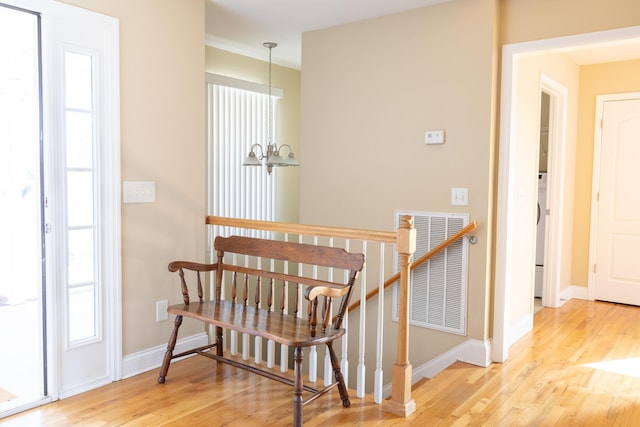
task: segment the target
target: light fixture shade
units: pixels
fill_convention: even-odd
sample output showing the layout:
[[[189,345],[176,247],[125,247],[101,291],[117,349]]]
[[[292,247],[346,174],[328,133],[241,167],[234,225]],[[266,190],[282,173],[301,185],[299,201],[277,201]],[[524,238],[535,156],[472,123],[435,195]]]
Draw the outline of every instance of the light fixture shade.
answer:
[[[285,166],[285,162],[281,155],[276,151],[276,152],[268,157],[267,161],[267,165],[276,166]]]
[[[288,156],[285,158],[285,162],[284,162],[286,166],[300,166],[300,164],[298,160],[297,160],[292,152],[289,152]]]
[[[262,166],[262,162],[258,159],[254,151],[251,151],[245,159],[243,163],[241,164],[244,166]]]

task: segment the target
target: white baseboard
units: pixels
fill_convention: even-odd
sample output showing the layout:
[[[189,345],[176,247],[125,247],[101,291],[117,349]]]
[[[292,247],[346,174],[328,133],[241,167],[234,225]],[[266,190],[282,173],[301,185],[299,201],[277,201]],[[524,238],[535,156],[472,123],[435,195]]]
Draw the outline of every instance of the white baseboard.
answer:
[[[123,378],[127,378],[160,367],[167,347],[166,344],[164,344],[128,355],[123,358]],[[178,340],[175,347],[174,354],[180,353],[196,347],[205,346],[209,343],[207,333],[203,332],[198,334],[183,338]]]
[[[525,335],[533,330],[533,314],[529,314],[525,316],[518,322],[509,329],[508,344],[509,347],[515,343]]]
[[[486,367],[490,365],[491,361],[490,357],[492,340],[485,341],[470,339],[420,366],[412,369],[412,385],[424,378],[432,378],[450,366],[457,361],[461,361],[479,366]],[[383,395],[385,398],[391,395],[391,384],[388,384],[383,387]]]
[[[560,294],[560,298],[563,303],[572,299],[576,299],[589,300],[589,292],[587,287],[571,285],[564,289]]]

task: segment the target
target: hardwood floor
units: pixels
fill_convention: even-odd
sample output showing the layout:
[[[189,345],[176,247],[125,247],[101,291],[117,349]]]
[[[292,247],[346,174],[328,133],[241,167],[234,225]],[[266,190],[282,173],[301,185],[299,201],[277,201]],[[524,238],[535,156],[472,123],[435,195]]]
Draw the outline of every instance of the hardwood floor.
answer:
[[[607,303],[572,300],[559,309],[544,308],[535,314],[535,329],[510,348],[509,362],[482,368],[458,362],[434,378],[415,384],[413,395],[418,410],[406,419],[387,413],[369,399],[356,399],[352,391],[351,408],[342,408],[336,391],[307,405],[304,410],[305,426],[365,425],[384,426],[633,426],[640,424],[640,308]],[[159,385],[155,383],[156,371],[150,372],[1,420],[2,426],[106,426],[119,425],[142,426],[283,426],[291,424],[292,388],[228,366],[219,366],[201,356],[172,365],[166,384]]]

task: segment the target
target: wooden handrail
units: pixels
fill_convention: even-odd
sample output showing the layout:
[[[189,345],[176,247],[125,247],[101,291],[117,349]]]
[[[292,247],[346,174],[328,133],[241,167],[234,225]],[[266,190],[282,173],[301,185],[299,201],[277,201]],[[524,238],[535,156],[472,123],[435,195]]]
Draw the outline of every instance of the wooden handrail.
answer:
[[[475,229],[477,226],[477,221],[474,220],[462,229],[432,249],[410,265],[410,270],[412,271],[416,268],[424,263],[448,246]],[[383,289],[385,289],[389,286],[397,281],[400,277],[400,273],[398,272],[385,281],[384,284]],[[376,288],[368,292],[365,297],[365,300],[368,300],[379,293],[379,287]],[[350,311],[360,306],[362,300],[357,300],[349,306],[348,311]]]
[[[280,232],[286,232],[295,234],[321,236],[322,237],[335,237],[340,238],[366,240],[389,243],[395,243],[397,238],[396,232],[356,229],[336,227],[312,225],[288,223],[269,221],[241,219],[216,216],[207,216],[205,220],[206,224],[210,225],[225,226],[269,231]]]

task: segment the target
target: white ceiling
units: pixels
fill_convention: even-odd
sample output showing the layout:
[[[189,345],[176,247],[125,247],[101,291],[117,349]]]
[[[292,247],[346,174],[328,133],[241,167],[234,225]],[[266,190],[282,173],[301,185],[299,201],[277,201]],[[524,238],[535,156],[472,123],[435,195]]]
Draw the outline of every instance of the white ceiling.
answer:
[[[306,32],[424,7],[451,0],[206,0],[205,28],[208,45],[263,60],[268,59],[268,50],[262,46],[264,42],[270,41],[278,43],[278,47],[272,50],[273,63],[300,69],[301,55],[301,34]]]
[[[270,41],[278,43],[278,47],[272,51],[273,63],[296,69],[301,69],[301,34],[305,32],[406,11],[452,0],[206,0],[205,28],[207,45],[263,60],[268,60],[268,50],[263,46],[264,42]],[[579,65],[635,59],[640,58],[640,39],[621,42],[596,44],[563,50]]]

